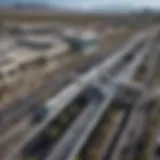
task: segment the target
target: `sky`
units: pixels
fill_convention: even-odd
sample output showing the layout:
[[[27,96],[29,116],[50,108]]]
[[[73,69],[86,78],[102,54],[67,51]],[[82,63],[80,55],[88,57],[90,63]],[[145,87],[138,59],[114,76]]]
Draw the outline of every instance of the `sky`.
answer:
[[[70,8],[74,8],[87,10],[91,10],[97,8],[104,8],[111,5],[116,5],[116,6],[120,5],[120,6],[124,5],[132,7],[143,7],[141,6],[147,7],[160,8],[160,0],[0,0],[0,3],[3,4],[11,4],[17,2],[18,2],[41,3],[57,6],[65,7]]]
[[[105,6],[110,5],[114,4],[113,5],[117,4],[122,5],[129,5],[135,7],[135,6],[137,7],[146,6],[153,7],[155,8],[160,7],[160,0],[58,0],[59,2],[57,3],[64,5],[70,5],[79,7],[90,8],[94,8],[98,6],[104,7]],[[55,3],[53,2],[57,0],[52,0],[52,3]]]

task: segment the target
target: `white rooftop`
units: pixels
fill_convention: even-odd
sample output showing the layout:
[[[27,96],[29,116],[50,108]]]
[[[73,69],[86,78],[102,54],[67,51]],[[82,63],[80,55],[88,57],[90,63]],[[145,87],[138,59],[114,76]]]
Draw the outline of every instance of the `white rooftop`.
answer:
[[[98,33],[96,31],[86,30],[88,31],[82,30],[77,30],[69,28],[64,31],[65,36],[72,37],[76,37],[84,40],[88,40],[97,39],[98,37]]]

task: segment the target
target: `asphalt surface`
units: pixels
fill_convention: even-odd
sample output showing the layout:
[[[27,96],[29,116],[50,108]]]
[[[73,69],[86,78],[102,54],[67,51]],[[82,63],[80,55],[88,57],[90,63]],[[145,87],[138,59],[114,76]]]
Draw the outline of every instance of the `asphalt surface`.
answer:
[[[109,160],[111,157],[113,153],[114,155],[114,149],[115,151],[117,141],[121,135],[123,130],[124,129],[126,124],[127,124],[128,118],[129,118],[131,109],[132,109],[132,106],[128,106],[131,107],[127,111],[123,112],[123,114],[121,118],[117,123],[115,127],[115,129],[111,136],[110,135],[110,139],[106,142],[106,145],[105,145],[103,150],[101,154],[101,158],[99,159],[104,160]]]
[[[63,137],[61,142],[60,140],[60,144],[59,142],[56,148],[51,151],[51,155],[45,160],[51,160],[54,158],[55,160],[59,160],[68,159],[71,157],[67,155],[69,155],[73,153],[73,148],[78,145],[77,144],[81,133],[82,134],[86,129],[85,126],[85,124],[86,126],[88,121],[89,123],[89,119],[85,119],[87,120],[85,121],[84,122],[85,118],[82,118],[83,122],[82,120],[80,124],[84,127],[82,129],[80,125],[80,128],[77,133],[74,128],[78,128],[78,124],[77,123],[69,130],[63,140]],[[106,90],[108,89],[109,92],[112,96],[114,92],[115,93],[116,89],[115,91],[116,84],[113,88],[110,86],[117,83],[115,82],[119,82],[116,80],[121,80],[122,78],[124,79],[129,77],[130,79],[131,75],[132,74],[133,74],[135,70],[142,60],[144,56],[147,53],[141,51],[142,53],[136,55],[135,59],[133,61],[129,66],[130,67],[125,67],[125,69],[121,72],[120,70],[120,72],[117,76],[112,79],[112,83],[110,85],[110,83],[106,86]],[[93,112],[92,114],[91,115],[95,117]],[[93,118],[88,116],[87,118]],[[98,108],[97,111],[95,112],[98,112]],[[81,115],[84,116],[85,114]],[[78,133],[80,134],[77,134]],[[68,138],[69,137],[71,138]],[[76,143],[73,143],[74,142]]]
[[[14,103],[7,106],[3,107],[5,109],[0,110],[0,119],[1,127],[0,132],[2,132],[6,130],[10,125],[13,125],[14,121],[18,121],[19,120],[30,112],[36,107],[34,106],[42,106],[43,102],[44,103],[39,97],[39,96],[42,92],[53,93],[57,91],[59,88],[59,90],[71,83],[74,79],[74,76],[73,78],[72,75],[69,77],[61,77],[62,81],[58,79],[54,79],[43,85],[39,88],[33,91],[30,95],[23,97],[19,100],[18,100]],[[111,53],[116,50],[116,49],[121,47],[122,44],[124,44],[124,41],[120,46],[120,44],[111,52],[106,54],[103,54],[97,58],[97,57],[90,60],[87,64],[78,66],[76,69],[73,69],[76,73],[81,74],[82,74],[87,71],[95,65],[98,65],[98,63],[112,55]]]
[[[45,159],[48,160],[54,160],[52,159],[58,160],[62,160],[67,159],[71,156],[69,155],[72,154],[73,150],[77,150],[79,146],[83,143],[84,139],[86,139],[93,128],[98,121],[101,116],[99,115],[102,115],[105,109],[107,109],[107,104],[109,104],[114,96],[115,95],[109,95],[105,101],[105,103],[103,102],[99,103],[95,103],[95,102],[86,110],[81,115],[74,123],[57,145],[55,146],[54,150],[55,151],[51,150],[51,155]]]
[[[53,110],[52,110],[50,115],[46,118],[46,120],[32,130],[27,136],[22,143],[13,149],[13,154],[19,151],[19,150],[23,145],[24,144],[30,140],[44,129],[50,121],[54,119],[67,104],[78,94],[89,84],[91,80],[96,78],[98,77],[105,72],[106,74],[106,69],[109,69],[113,67],[115,63],[117,63],[124,55],[128,53],[128,49],[129,51],[134,45],[138,43],[137,41],[141,40],[145,37],[144,34],[146,33],[141,33],[143,34],[136,35],[135,38],[134,38],[126,44],[126,48],[125,46],[121,51],[117,51],[117,55],[116,52],[113,57],[109,58],[109,60],[105,60],[102,64],[97,67],[92,69],[90,72],[85,75],[81,76],[80,80],[78,80],[78,86],[77,83],[74,83],[68,87],[61,93],[52,100],[49,103],[53,106]],[[55,111],[54,106],[58,106],[60,107],[56,110]],[[14,157],[10,156],[9,159],[13,159]],[[11,153],[12,156],[12,150],[10,153]],[[61,100],[63,99],[64,101]]]
[[[123,132],[123,133],[120,137],[113,155],[112,155],[110,159],[113,160],[117,160],[124,159],[123,154],[123,150],[128,149],[131,147],[133,149],[130,153],[125,154],[126,157],[124,158],[129,158],[129,159],[134,156],[133,153],[133,152],[137,152],[138,154],[138,151],[134,150],[133,146],[134,148],[135,143],[137,140],[137,135],[139,138],[140,132],[141,134],[141,130],[140,128],[144,129],[144,121],[146,114],[135,109],[130,117],[130,118],[126,127]],[[136,109],[139,106],[143,107],[143,102],[145,95],[146,97],[146,91],[145,93],[146,86],[148,86],[150,79],[151,74],[152,76],[153,69],[154,68],[150,69],[149,68],[149,73],[146,77],[144,84],[144,94],[142,94],[142,97],[140,97],[136,104]],[[148,48],[145,52],[149,54],[149,52],[147,52],[147,50],[151,49],[151,45],[154,42],[150,41],[149,43],[151,43],[149,46],[148,44]],[[155,65],[152,63],[150,63],[149,66],[152,67]]]

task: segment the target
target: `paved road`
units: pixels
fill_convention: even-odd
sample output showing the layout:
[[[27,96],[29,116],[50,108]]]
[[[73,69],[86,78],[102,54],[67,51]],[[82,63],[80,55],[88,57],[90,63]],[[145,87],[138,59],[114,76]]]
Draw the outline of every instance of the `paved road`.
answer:
[[[78,138],[82,136],[81,134],[86,130],[87,122],[89,122],[92,118],[93,117],[95,117],[93,112],[91,112],[91,117],[87,116],[84,114],[86,113],[82,114],[82,118],[82,119],[74,124],[67,133],[57,145],[52,151],[51,149],[51,153],[49,156],[46,160],[51,160],[54,158],[55,160],[59,160],[68,159],[65,157],[71,157],[68,155],[72,154],[75,146],[78,147],[77,145],[80,139]],[[106,86],[104,86],[104,88],[106,87],[106,94],[107,96],[107,88],[109,92],[108,96],[109,95],[112,95],[116,93],[116,84],[114,87],[110,87],[112,86],[111,84],[113,83],[119,82],[116,80],[119,80],[124,79],[129,77],[129,79],[134,72],[138,65],[139,65],[146,54],[146,49],[143,53],[141,50],[141,53],[136,55],[136,56],[132,63],[121,72],[112,79],[110,84],[110,83]],[[100,112],[99,111],[99,108],[96,108],[96,112]],[[86,120],[83,116],[86,116],[87,119]],[[80,129],[78,125],[78,124],[80,123]],[[75,132],[75,128],[77,129]],[[94,107],[92,108],[93,110],[94,108]],[[94,110],[93,111],[95,112]],[[91,119],[88,119],[89,118]],[[78,133],[80,134],[77,134]]]
[[[113,97],[114,99],[114,94],[110,95],[109,94],[105,101],[101,102],[100,104],[96,103],[95,102],[84,111],[85,112],[81,114],[73,124],[71,127],[60,141],[50,153],[52,153],[45,159],[48,160],[63,160],[69,158],[73,152],[74,149],[74,151],[78,150],[81,145],[91,132],[96,125],[100,119],[101,115],[103,114],[104,110],[106,110],[109,103],[111,103],[112,99]]]
[[[149,131],[149,134],[152,136],[148,139],[149,141],[149,145],[146,147],[145,148],[146,151],[145,152],[147,159],[148,160],[159,160],[159,158],[160,157],[156,156],[155,151],[158,143],[159,145],[160,143],[159,144],[160,140],[160,123],[159,119],[160,121],[159,116],[160,113],[159,102],[155,107],[152,113],[151,117],[151,121],[153,121],[153,119],[155,119],[159,122],[156,125],[152,126],[152,130]]]
[[[130,148],[129,147],[133,145],[134,145],[134,141],[136,140],[137,136],[138,135],[139,135],[141,130],[138,129],[143,128],[143,118],[145,118],[145,114],[136,109],[138,107],[143,107],[143,103],[146,96],[145,89],[146,91],[146,86],[148,85],[150,80],[150,76],[152,75],[153,68],[152,69],[152,71],[150,67],[153,67],[154,65],[152,62],[150,65],[149,63],[149,77],[147,74],[144,84],[144,92],[135,105],[135,109],[133,111],[132,115],[131,115],[127,125],[122,134],[120,137],[113,155],[112,155],[110,159],[113,160],[117,160],[124,159],[124,157],[120,157],[123,155],[123,149],[125,149],[124,147]],[[148,50],[151,49],[153,43],[154,42],[150,41],[151,44],[148,46]],[[126,153],[127,158],[130,158],[131,154]],[[149,53],[148,51],[147,53]],[[135,131],[136,129],[136,133]]]
[[[0,115],[1,129],[2,131],[6,129],[6,125],[7,127],[10,123],[12,124],[15,118],[17,121],[17,117],[19,120],[26,111],[27,113],[29,109],[36,105],[40,105],[44,102],[42,100],[41,102],[38,96],[42,91],[51,91],[58,90],[58,87],[56,86],[63,86],[63,88],[66,84],[66,81],[68,82],[72,82],[71,81],[69,77],[64,83],[61,83],[59,80],[58,83],[55,85],[53,85],[53,83],[57,83],[53,81],[53,80],[48,83],[40,88],[36,90],[30,95],[26,97],[23,98],[15,103],[15,104],[4,107],[6,108],[2,110],[0,110]],[[86,70],[89,66],[89,68],[94,65],[89,64],[87,68],[86,67],[85,65],[84,69]],[[102,57],[98,60],[96,59],[98,62],[104,58]],[[94,64],[95,63],[96,65],[95,59],[92,63]],[[61,78],[63,79],[62,76]],[[10,116],[5,116],[8,115]]]
[[[50,121],[51,121],[62,111],[67,104],[71,102],[72,99],[77,95],[89,84],[91,80],[96,78],[101,75],[101,74],[106,73],[107,69],[109,69],[111,68],[127,54],[136,44],[143,40],[146,36],[145,32],[143,32],[137,35],[128,42],[125,47],[113,54],[115,56],[111,56],[109,59],[105,60],[104,61],[102,64],[94,68],[86,74],[81,76],[79,80],[71,85],[65,88],[63,92],[58,95],[48,103],[53,106],[53,110],[49,113],[51,113],[43,122],[33,129],[21,143],[11,151],[10,150],[10,155],[5,159],[14,159],[14,155],[19,152],[24,144],[30,140],[32,140],[38,134],[42,131],[43,131]],[[56,107],[58,106],[60,107],[55,110],[54,108]]]
[[[100,152],[99,159],[102,160],[107,159],[109,158],[106,156],[106,155],[106,152],[109,151],[109,154],[112,154],[112,149],[111,142],[116,138],[116,134],[119,130],[121,126],[122,127],[121,125],[124,120],[125,116],[125,112],[121,111],[118,115],[114,120],[114,124],[113,122],[114,125],[110,128],[112,128],[107,138],[107,139],[102,140],[104,141],[104,143],[102,149]],[[105,157],[107,157],[106,159]]]
[[[113,153],[115,149],[117,141],[121,135],[121,133],[125,126],[127,122],[128,118],[130,115],[131,108],[128,108],[128,111],[123,112],[123,114],[121,118],[117,123],[113,132],[109,139],[107,140],[103,150],[102,149],[101,158],[99,159],[104,160],[109,160]]]

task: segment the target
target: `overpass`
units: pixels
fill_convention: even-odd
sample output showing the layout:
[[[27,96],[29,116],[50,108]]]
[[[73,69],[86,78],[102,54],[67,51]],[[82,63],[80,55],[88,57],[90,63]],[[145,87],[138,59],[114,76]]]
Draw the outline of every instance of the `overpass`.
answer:
[[[115,53],[108,59],[104,60],[100,65],[95,67],[85,74],[81,76],[80,77],[77,81],[70,85],[65,88],[62,92],[52,99],[47,102],[47,106],[48,105],[52,106],[50,113],[46,119],[38,125],[32,129],[30,133],[28,134],[24,140],[23,140],[15,147],[13,149],[10,153],[6,159],[7,160],[16,159],[18,160],[18,155],[21,150],[24,146],[24,145],[30,141],[31,141],[46,128],[49,123],[54,120],[54,119],[70,102],[88,86],[93,79],[96,79],[102,75],[107,74],[111,68],[113,68],[116,64],[121,62],[126,55],[131,54],[132,54],[132,51],[136,46],[138,44],[142,41],[149,38],[150,34],[153,34],[154,29],[149,31],[145,31],[136,35],[130,40],[128,42],[125,46]]]

